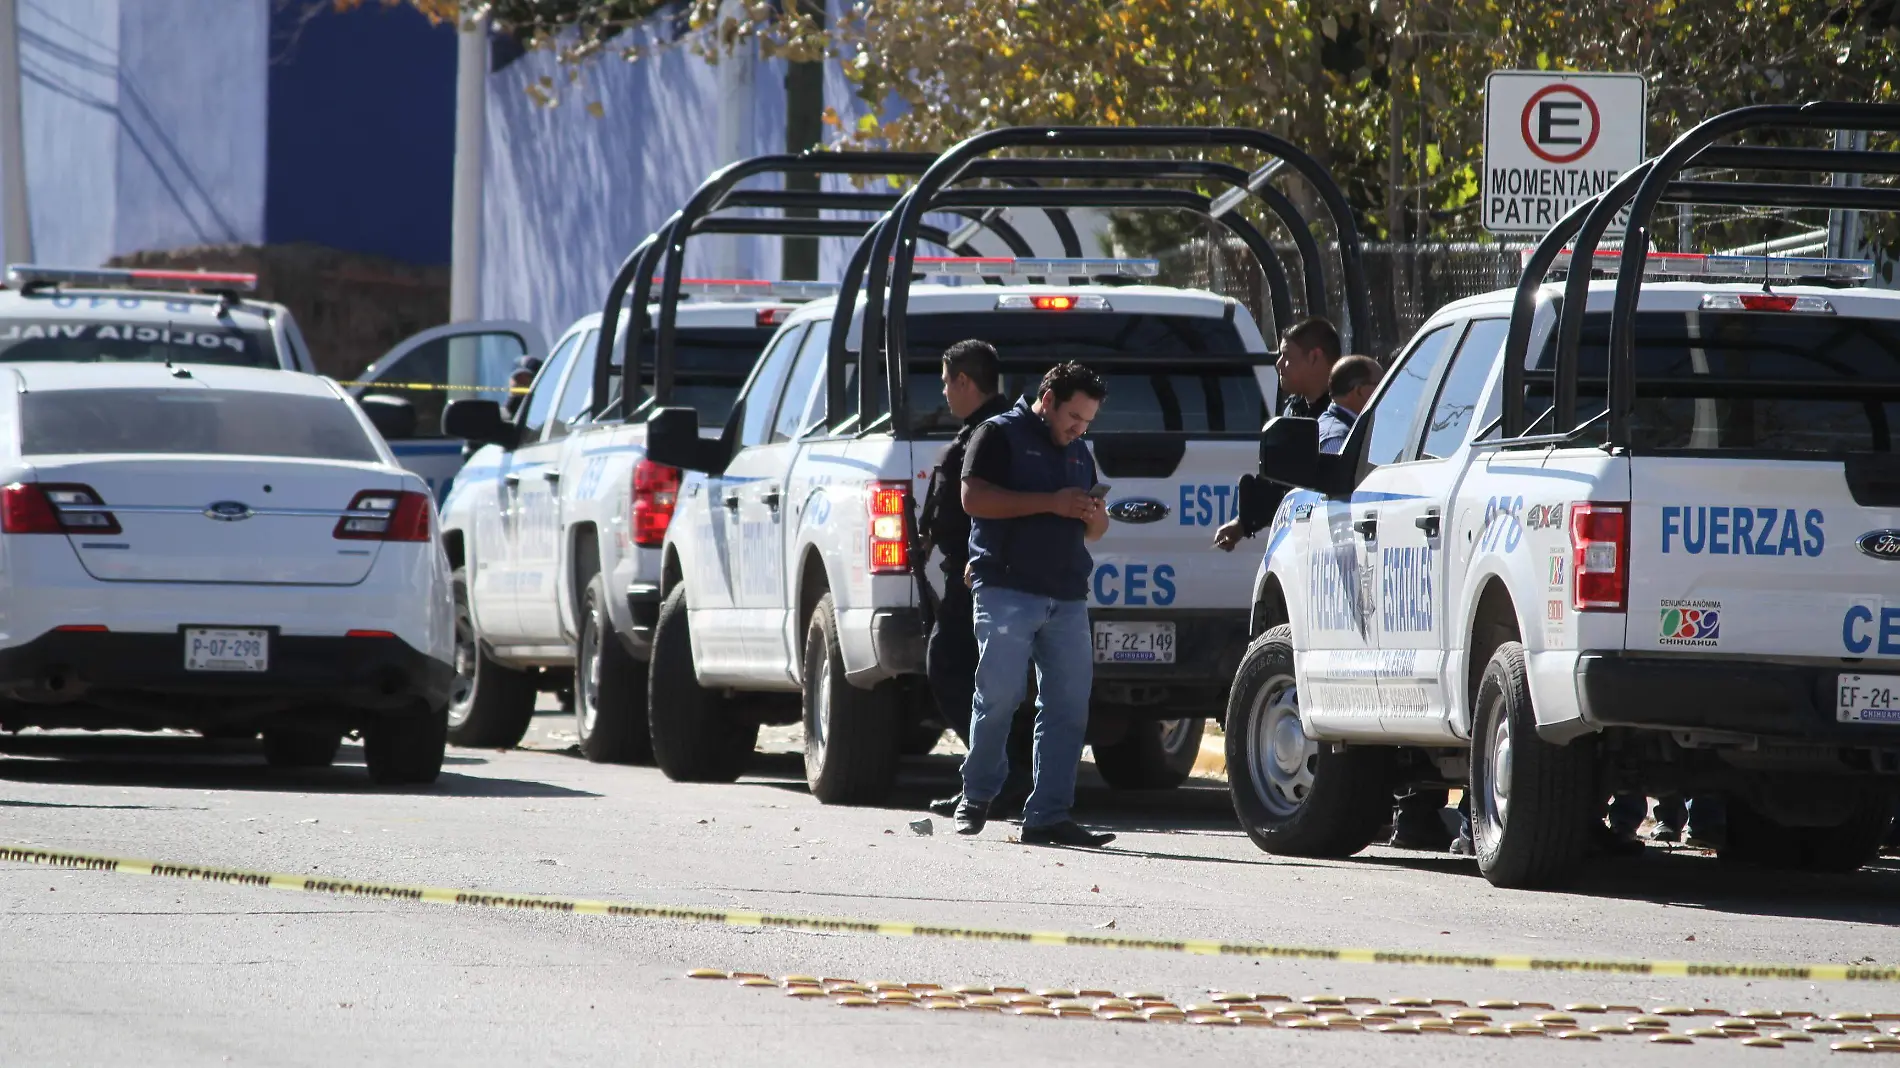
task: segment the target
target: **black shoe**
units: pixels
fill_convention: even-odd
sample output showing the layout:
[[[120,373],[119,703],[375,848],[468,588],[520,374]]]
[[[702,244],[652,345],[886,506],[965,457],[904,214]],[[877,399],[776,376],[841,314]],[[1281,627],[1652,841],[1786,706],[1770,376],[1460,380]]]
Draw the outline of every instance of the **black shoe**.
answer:
[[[1419,821],[1399,821],[1394,832],[1386,844],[1391,848],[1407,850],[1442,852],[1450,847],[1454,836],[1444,828],[1440,821],[1434,817],[1429,824]]]
[[[947,798],[932,801],[927,804],[927,810],[935,815],[946,818],[954,817],[956,810],[962,799],[961,793]]]
[[[1023,827],[1020,841],[1025,844],[1047,844],[1094,848],[1102,847],[1113,841],[1116,836],[1111,833],[1091,833],[1071,820],[1066,820],[1054,824]]]
[[[960,835],[974,835],[980,833],[986,823],[989,813],[989,804],[959,797],[954,813],[956,833]]]
[[[1475,844],[1471,838],[1462,836],[1453,840],[1449,848],[1450,852],[1455,855],[1466,856],[1475,856]]]

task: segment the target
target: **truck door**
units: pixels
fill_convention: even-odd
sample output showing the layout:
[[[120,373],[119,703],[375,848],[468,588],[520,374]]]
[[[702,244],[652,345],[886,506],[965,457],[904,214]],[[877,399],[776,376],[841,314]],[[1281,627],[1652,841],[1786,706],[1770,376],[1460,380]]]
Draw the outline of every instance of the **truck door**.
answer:
[[[792,328],[774,351],[779,361],[760,373],[776,375],[776,383],[762,380],[740,433],[755,435],[758,443],[746,451],[745,470],[753,479],[737,488],[742,541],[735,619],[745,648],[746,673],[750,678],[791,680],[794,676],[784,636],[787,591],[785,549],[788,514],[796,507],[788,492],[787,480],[797,449],[797,437],[816,376],[823,368],[828,332],[801,326]]]
[[[1397,547],[1401,539],[1396,504],[1421,498],[1413,473],[1422,409],[1463,329],[1459,323],[1426,333],[1395,363],[1351,433],[1362,449],[1362,479],[1349,499],[1321,498],[1308,515],[1307,617],[1297,661],[1302,713],[1316,727],[1351,732],[1379,732],[1387,696],[1380,685],[1388,669],[1381,654],[1382,602],[1380,586],[1380,559],[1385,547]]]
[[[768,515],[781,507],[785,452],[770,445],[776,406],[804,327],[782,330],[762,355],[733,409],[731,419],[736,421],[736,452],[725,473],[705,479],[711,538],[695,555],[700,570],[693,587],[692,614],[695,665],[702,683],[751,681],[745,612],[754,601],[748,583],[774,583],[778,565],[768,558],[777,555],[776,524]]]
[[[388,441],[399,463],[423,477],[440,501],[446,497],[452,478],[462,465],[463,441],[443,437],[439,424],[448,401],[480,396],[506,401],[510,374],[522,357],[544,353],[540,332],[530,323],[498,320],[449,324],[423,331],[399,342],[360,375],[350,388],[359,399],[374,396],[388,397],[407,404],[415,413],[414,433]]]
[[[485,635],[496,644],[531,644],[523,612],[524,604],[546,579],[534,570],[553,566],[548,561],[553,557],[552,532],[545,528],[546,501],[540,500],[553,486],[550,475],[558,479],[558,465],[551,462],[559,445],[543,445],[543,432],[553,415],[563,382],[586,335],[576,333],[563,342],[541,367],[517,418],[521,443],[502,459],[497,503],[501,511],[502,553],[491,553],[487,566],[478,559],[483,593],[505,604],[505,630]]]
[[[1460,580],[1454,568],[1452,502],[1468,460],[1467,440],[1476,429],[1477,405],[1492,374],[1508,330],[1508,318],[1472,320],[1451,359],[1426,394],[1431,400],[1412,450],[1368,476],[1365,487],[1385,494],[1377,506],[1379,549],[1374,563],[1376,598],[1375,624],[1380,648],[1380,713],[1382,728],[1389,735],[1414,739],[1455,741],[1449,709],[1447,651],[1457,640],[1449,609]],[[1520,529],[1506,524],[1502,537],[1522,537]],[[1447,337],[1459,330],[1455,325],[1446,329]]]
[[[568,640],[566,615],[561,604],[572,551],[560,506],[562,478],[579,476],[579,472],[566,470],[571,434],[586,421],[590,410],[598,330],[587,330],[574,351],[551,414],[544,421],[538,441],[523,446],[517,453],[521,477],[516,486],[519,513],[517,551],[518,580],[517,601],[522,640],[531,644],[559,644]]]

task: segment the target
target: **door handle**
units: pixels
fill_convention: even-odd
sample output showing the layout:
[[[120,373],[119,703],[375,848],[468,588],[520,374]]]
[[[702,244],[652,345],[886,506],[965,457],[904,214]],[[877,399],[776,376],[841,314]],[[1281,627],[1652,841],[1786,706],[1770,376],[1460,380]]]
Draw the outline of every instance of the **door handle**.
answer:
[[[550,469],[544,469],[541,473],[541,477],[550,483],[558,484],[562,475],[558,470]]]
[[[723,503],[727,509],[735,512],[738,510],[740,501],[738,494],[736,492],[726,494],[723,498]]]
[[[770,487],[762,496],[762,502],[775,513],[779,510],[781,502],[781,493],[777,487]]]
[[[503,481],[511,487],[518,486],[522,476],[516,471],[511,471],[503,475]]]
[[[1352,529],[1361,536],[1369,540],[1376,538],[1378,521],[1375,513],[1369,513],[1361,519],[1352,523]]]
[[[1416,527],[1424,532],[1428,538],[1436,538],[1440,535],[1441,515],[1436,511],[1429,511],[1425,514],[1414,519]]]

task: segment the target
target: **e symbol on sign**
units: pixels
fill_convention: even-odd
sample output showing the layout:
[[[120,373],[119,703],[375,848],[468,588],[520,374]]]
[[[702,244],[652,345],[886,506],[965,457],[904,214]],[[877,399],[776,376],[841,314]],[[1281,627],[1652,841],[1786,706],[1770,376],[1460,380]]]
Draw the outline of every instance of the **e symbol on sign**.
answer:
[[[1544,86],[1530,97],[1522,112],[1520,123],[1522,137],[1529,150],[1548,163],[1562,164],[1572,162],[1587,154],[1597,142],[1601,125],[1598,109],[1591,97],[1580,89],[1566,84]]]

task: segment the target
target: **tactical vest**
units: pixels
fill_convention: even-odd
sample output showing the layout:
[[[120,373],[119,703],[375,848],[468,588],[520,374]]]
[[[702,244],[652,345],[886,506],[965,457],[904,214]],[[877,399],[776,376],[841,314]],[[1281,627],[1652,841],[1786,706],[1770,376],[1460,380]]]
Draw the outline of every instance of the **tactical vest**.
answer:
[[[1044,513],[1012,519],[973,518],[970,540],[971,563],[977,587],[989,584],[1060,600],[1086,600],[1093,562],[1085,542],[1085,524],[1080,520]],[[1051,493],[1072,486],[1087,491],[1096,481],[1096,466],[1085,444],[1079,438],[1065,448],[1055,445],[1042,418],[1031,409],[1028,397],[988,423],[1003,431],[1008,441],[1010,457],[1009,479],[998,488],[1027,493]]]

